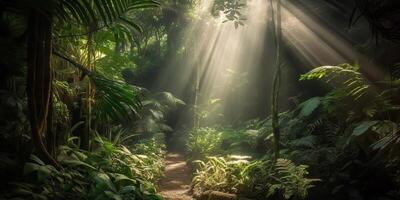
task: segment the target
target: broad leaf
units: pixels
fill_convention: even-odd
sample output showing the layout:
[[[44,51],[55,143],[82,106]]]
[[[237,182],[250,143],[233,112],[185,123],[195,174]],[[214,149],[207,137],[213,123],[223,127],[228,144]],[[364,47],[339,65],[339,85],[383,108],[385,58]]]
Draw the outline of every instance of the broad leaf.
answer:
[[[352,135],[355,136],[359,136],[363,134],[378,122],[376,121],[366,121],[359,123],[353,130]]]

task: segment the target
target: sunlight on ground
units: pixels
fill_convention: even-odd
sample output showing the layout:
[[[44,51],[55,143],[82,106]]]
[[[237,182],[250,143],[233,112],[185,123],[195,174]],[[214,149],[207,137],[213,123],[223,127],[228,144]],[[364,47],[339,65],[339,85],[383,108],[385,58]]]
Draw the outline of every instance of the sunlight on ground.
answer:
[[[168,165],[168,168],[167,166],[166,171],[170,171],[179,169],[180,168],[181,168],[187,164],[183,162],[180,163],[176,163]]]
[[[166,164],[165,172],[165,177],[161,179],[159,183],[160,187],[160,194],[167,200],[179,200],[181,199],[186,200],[190,200],[192,199],[188,193],[190,186],[191,179],[190,172],[183,155],[175,153],[169,153],[167,156],[165,164]]]

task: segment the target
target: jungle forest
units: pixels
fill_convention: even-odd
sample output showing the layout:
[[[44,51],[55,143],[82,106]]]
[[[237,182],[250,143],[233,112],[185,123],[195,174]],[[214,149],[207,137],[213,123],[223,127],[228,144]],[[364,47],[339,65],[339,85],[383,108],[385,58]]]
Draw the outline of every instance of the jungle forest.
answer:
[[[0,200],[321,200],[400,200],[400,0],[75,0],[0,0]]]

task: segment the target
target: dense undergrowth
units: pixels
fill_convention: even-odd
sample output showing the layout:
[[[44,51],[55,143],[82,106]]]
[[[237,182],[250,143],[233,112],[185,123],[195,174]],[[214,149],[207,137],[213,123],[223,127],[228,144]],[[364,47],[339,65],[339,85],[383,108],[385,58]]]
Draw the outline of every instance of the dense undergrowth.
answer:
[[[85,151],[80,149],[71,141],[70,145],[60,146],[60,152],[58,156],[58,160],[62,166],[58,169],[51,165],[47,165],[36,156],[32,155],[29,162],[25,163],[22,176],[12,182],[7,186],[13,186],[13,190],[2,193],[2,198],[9,199],[149,199],[161,199],[156,193],[154,182],[162,175],[164,150],[164,142],[162,137],[158,136],[151,139],[147,139],[135,144],[134,149],[123,145],[116,141],[110,141],[104,138],[98,137],[94,140],[96,144],[94,150],[90,151]]]
[[[253,199],[321,199],[396,199],[399,195],[399,162],[398,149],[399,137],[398,120],[393,113],[399,113],[399,108],[395,101],[394,91],[398,91],[399,87],[393,84],[380,92],[371,85],[365,82],[357,67],[345,64],[338,66],[326,66],[317,68],[302,76],[299,80],[304,81],[314,79],[329,85],[330,90],[324,96],[320,96],[298,99],[297,108],[280,113],[281,141],[280,159],[274,161],[272,149],[272,135],[271,119],[259,120],[251,120],[235,128],[211,127],[205,127],[192,132],[188,138],[188,157],[195,169],[193,181],[194,193],[200,194],[208,190],[214,190],[236,194]]]
[[[83,123],[78,123],[70,129],[64,144],[58,146],[56,159],[60,166],[54,166],[47,164],[33,154],[25,160],[16,159],[11,153],[1,153],[0,165],[3,179],[0,198],[9,199],[149,199],[162,199],[157,193],[155,184],[163,174],[165,147],[165,133],[172,129],[164,123],[166,113],[172,108],[185,103],[168,93],[147,94],[143,99],[140,113],[141,117],[135,120],[134,126],[128,126],[114,125],[102,134],[97,133],[90,141],[91,150],[80,149],[80,138],[71,134]],[[13,142],[12,137],[3,139]]]

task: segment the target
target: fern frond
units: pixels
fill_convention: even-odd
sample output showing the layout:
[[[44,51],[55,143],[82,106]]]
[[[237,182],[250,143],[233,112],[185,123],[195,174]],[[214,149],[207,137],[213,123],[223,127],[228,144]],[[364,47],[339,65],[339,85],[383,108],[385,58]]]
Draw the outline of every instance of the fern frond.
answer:
[[[329,84],[334,88],[338,89],[342,89],[346,94],[356,100],[360,99],[370,91],[370,85],[368,85],[364,79],[363,75],[357,71],[357,68],[353,67],[347,64],[348,65],[332,66],[324,66],[316,68],[305,74],[300,77],[300,80],[319,80],[323,81],[328,84]]]
[[[316,119],[307,125],[307,131],[308,133],[312,133],[318,128],[324,125],[325,119],[324,117],[320,117]]]
[[[312,183],[320,180],[318,179],[309,179],[304,176],[309,175],[307,170],[308,166],[304,165],[295,165],[291,160],[285,159],[278,159],[275,164],[276,168],[278,174],[277,174],[280,180],[278,183],[272,185],[273,191],[277,188],[283,190],[283,195],[285,199],[289,199],[293,197],[303,199],[307,196],[309,187],[313,187]]]

